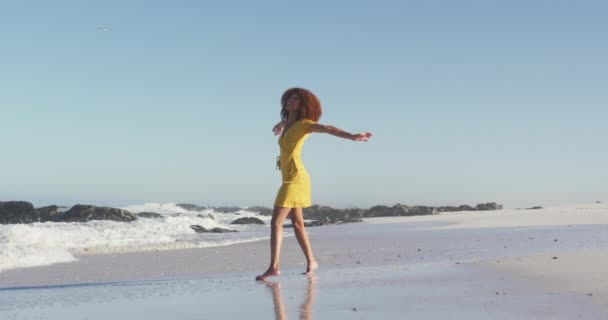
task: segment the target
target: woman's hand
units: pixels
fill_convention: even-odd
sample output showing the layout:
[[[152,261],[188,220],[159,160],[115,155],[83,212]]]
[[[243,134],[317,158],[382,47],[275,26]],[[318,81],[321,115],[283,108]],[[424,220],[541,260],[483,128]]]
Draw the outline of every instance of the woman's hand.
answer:
[[[361,133],[355,134],[353,135],[352,140],[357,141],[367,141],[372,137],[372,133],[368,132],[363,132],[365,133]]]
[[[281,135],[283,130],[286,125],[287,122],[284,120],[282,120],[274,126],[273,129],[272,129],[275,136]]]

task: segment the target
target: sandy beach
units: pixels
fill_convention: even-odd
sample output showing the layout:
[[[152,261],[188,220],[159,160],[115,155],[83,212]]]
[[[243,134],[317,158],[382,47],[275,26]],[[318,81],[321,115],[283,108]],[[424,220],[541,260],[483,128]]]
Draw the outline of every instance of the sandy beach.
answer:
[[[255,282],[253,278],[268,266],[268,240],[219,247],[105,255],[79,255],[78,261],[37,267],[8,270],[0,273],[0,319],[105,319],[109,317],[159,319],[235,319],[245,317],[251,319],[368,319],[380,317],[438,319],[608,319],[608,267],[608,204],[596,203],[534,210],[504,210],[488,212],[458,212],[429,216],[368,219],[362,223],[309,228],[312,245],[321,266],[313,278],[303,276],[305,261],[294,237],[287,237],[284,242],[281,261],[282,275],[265,282]]]

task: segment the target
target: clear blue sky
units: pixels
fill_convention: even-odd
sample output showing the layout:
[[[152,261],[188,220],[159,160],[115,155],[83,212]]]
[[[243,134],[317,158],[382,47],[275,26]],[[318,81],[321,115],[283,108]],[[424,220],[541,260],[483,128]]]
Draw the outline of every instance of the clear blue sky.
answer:
[[[0,200],[27,200],[37,205],[86,203],[117,206],[147,202],[188,202],[209,205],[272,205],[281,177],[273,166],[279,149],[271,128],[279,118],[281,92],[294,85],[311,89],[321,100],[325,112],[320,122],[353,132],[370,131],[376,136],[368,143],[358,143],[315,134],[306,141],[302,158],[312,178],[313,202],[338,207],[365,207],[376,204],[442,205],[496,201],[510,207],[563,204],[608,200],[608,5],[601,1],[320,1],[261,1],[8,1],[0,3]]]

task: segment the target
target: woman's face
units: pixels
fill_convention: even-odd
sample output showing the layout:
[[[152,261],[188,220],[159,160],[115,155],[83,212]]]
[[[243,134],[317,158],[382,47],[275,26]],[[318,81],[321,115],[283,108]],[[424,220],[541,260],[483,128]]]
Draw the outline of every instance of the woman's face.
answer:
[[[299,93],[294,93],[287,99],[286,104],[286,110],[289,112],[295,112],[299,109],[300,105],[300,98],[298,94]]]

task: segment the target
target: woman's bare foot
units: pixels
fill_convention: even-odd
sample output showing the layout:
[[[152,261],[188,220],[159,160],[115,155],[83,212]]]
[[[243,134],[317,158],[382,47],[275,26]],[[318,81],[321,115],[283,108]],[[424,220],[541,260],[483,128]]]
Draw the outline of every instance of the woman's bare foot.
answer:
[[[277,268],[277,270],[270,268],[264,273],[264,274],[256,276],[256,281],[262,281],[269,277],[275,276],[279,276],[280,274],[280,272]]]
[[[308,264],[306,272],[305,271],[304,275],[310,275],[314,273],[314,270],[318,268],[318,263],[316,261],[312,261],[312,262]]]

